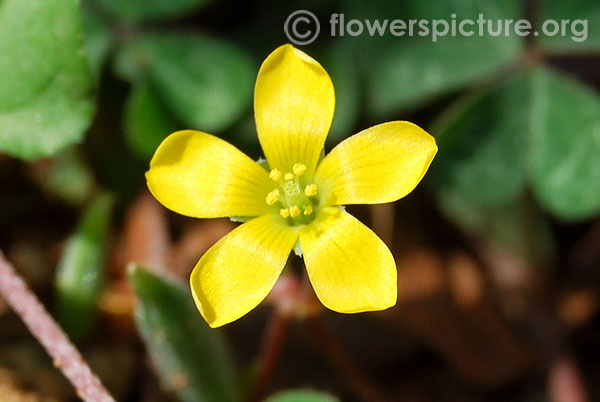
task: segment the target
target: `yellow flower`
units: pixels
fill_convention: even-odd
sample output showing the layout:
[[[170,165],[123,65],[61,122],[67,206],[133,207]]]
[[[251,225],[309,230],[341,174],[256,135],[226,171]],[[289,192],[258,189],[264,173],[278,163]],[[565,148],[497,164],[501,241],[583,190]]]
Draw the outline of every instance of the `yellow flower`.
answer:
[[[258,305],[272,289],[293,249],[302,251],[309,278],[319,300],[328,308],[341,313],[352,313],[385,309],[394,305],[397,297],[396,269],[394,259],[388,248],[372,231],[343,209],[340,205],[388,203],[398,200],[413,190],[425,174],[437,150],[434,138],[414,124],[403,121],[388,122],[366,129],[340,143],[326,157],[321,154],[333,118],[335,103],[334,89],[330,77],[319,63],[306,54],[290,45],[284,45],[272,52],[262,64],[255,85],[254,108],[258,137],[268,163],[268,169],[251,159],[229,143],[206,133],[188,130],[175,132],[165,139],[155,153],[146,176],[149,189],[164,206],[181,214],[198,218],[237,217],[251,218],[224,237],[205,253],[192,272],[190,282],[193,297],[200,312],[210,326],[217,327],[238,319]]]

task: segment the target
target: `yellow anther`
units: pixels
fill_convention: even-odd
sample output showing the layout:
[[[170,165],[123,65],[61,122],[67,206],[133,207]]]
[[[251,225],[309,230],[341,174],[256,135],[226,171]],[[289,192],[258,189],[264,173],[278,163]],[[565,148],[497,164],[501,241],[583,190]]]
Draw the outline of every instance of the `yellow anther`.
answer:
[[[304,174],[307,169],[307,168],[304,164],[298,163],[297,163],[293,165],[293,173],[298,176],[300,176],[303,174]]]
[[[304,192],[306,196],[311,197],[316,195],[317,193],[317,185],[315,184],[309,184],[305,187],[305,191]]]
[[[284,179],[287,181],[293,180],[294,178],[294,174],[292,173],[287,173],[284,175]]]
[[[294,218],[300,215],[301,213],[301,211],[299,207],[295,205],[293,205],[293,206],[289,208],[289,213],[292,218]]]
[[[310,205],[309,205],[305,208],[304,213],[304,215],[310,215],[313,211],[313,207]]]
[[[281,177],[282,173],[277,169],[272,169],[269,174],[269,177],[274,181],[278,181]]]
[[[266,198],[266,202],[268,205],[272,205],[276,203],[279,199],[280,193],[278,189],[275,189],[273,190],[267,194]]]
[[[284,218],[288,218],[290,216],[290,212],[289,209],[283,208],[281,209],[280,210],[280,215]]]

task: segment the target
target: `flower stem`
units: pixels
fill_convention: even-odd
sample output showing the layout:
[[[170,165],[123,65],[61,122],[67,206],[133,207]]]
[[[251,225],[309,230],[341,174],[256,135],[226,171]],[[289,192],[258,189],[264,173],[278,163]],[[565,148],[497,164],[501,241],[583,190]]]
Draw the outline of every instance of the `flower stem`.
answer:
[[[60,369],[67,379],[71,382],[80,398],[87,402],[115,402],[114,398],[109,394],[100,381],[85,362],[80,354],[59,326],[51,317],[41,303],[28,287],[9,262],[5,260],[3,255],[0,251],[0,293],[11,307],[53,359],[55,366]]]
[[[278,362],[285,339],[293,317],[277,308],[276,308],[268,324],[264,341],[261,350],[259,360],[259,372],[258,377],[249,395],[248,401],[252,402],[260,401],[263,398]]]

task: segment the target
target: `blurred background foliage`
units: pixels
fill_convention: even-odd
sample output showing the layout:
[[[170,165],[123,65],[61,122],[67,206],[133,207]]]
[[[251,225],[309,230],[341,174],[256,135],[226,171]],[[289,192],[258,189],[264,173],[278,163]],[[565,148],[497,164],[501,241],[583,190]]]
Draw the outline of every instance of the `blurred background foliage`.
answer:
[[[313,402],[374,400],[439,401],[600,401],[600,319],[600,3],[596,0],[446,0],[359,1],[97,0],[1,0],[0,5],[0,246],[46,303],[119,401],[232,401]],[[383,313],[344,316],[317,309],[311,291],[305,292],[299,261],[289,261],[291,274],[284,275],[266,302],[254,312],[221,330],[210,330],[195,309],[185,282],[190,271],[203,252],[233,226],[227,220],[195,221],[172,214],[156,204],[145,188],[144,174],[155,148],[171,131],[196,128],[222,137],[257,159],[261,156],[252,113],[253,85],[260,63],[274,48],[288,41],[282,27],[288,15],[299,8],[313,11],[321,20],[321,36],[304,50],[322,63],[334,81],[337,108],[326,149],[370,125],[389,120],[411,120],[426,128],[438,140],[439,152],[421,187],[395,205],[351,208],[385,240],[398,260],[399,305]],[[538,29],[545,19],[588,19],[588,40],[579,43],[569,37],[519,36],[425,37],[329,36],[331,13],[343,13],[346,19],[449,19],[454,12],[460,19],[530,19]],[[76,396],[0,299],[0,392],[12,401],[71,401]]]

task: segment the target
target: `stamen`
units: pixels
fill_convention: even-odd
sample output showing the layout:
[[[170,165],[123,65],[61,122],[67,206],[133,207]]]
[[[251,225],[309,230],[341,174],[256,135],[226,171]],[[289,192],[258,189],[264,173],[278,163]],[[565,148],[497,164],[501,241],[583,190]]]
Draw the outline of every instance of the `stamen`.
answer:
[[[313,207],[311,205],[307,205],[309,206],[306,206],[304,211],[304,215],[310,215],[313,211]]]
[[[293,205],[293,206],[289,208],[289,213],[292,218],[294,218],[300,215],[301,214],[301,210],[300,209],[297,205]]]
[[[269,174],[269,177],[274,181],[278,181],[281,177],[282,173],[277,169],[272,169]]]
[[[284,218],[288,218],[290,215],[290,210],[285,208],[281,209],[280,210],[280,215]]]
[[[272,205],[276,203],[279,199],[280,195],[280,193],[278,189],[275,189],[273,190],[267,194],[266,198],[266,202],[268,205]]]
[[[304,192],[306,196],[311,197],[316,195],[317,193],[317,185],[315,184],[309,184],[305,187],[305,191]]]
[[[307,168],[304,164],[298,163],[297,163],[293,165],[293,173],[298,176],[300,176],[303,174],[304,174],[307,169]]]
[[[284,179],[287,181],[293,180],[294,178],[294,174],[292,173],[287,173],[284,175]]]

